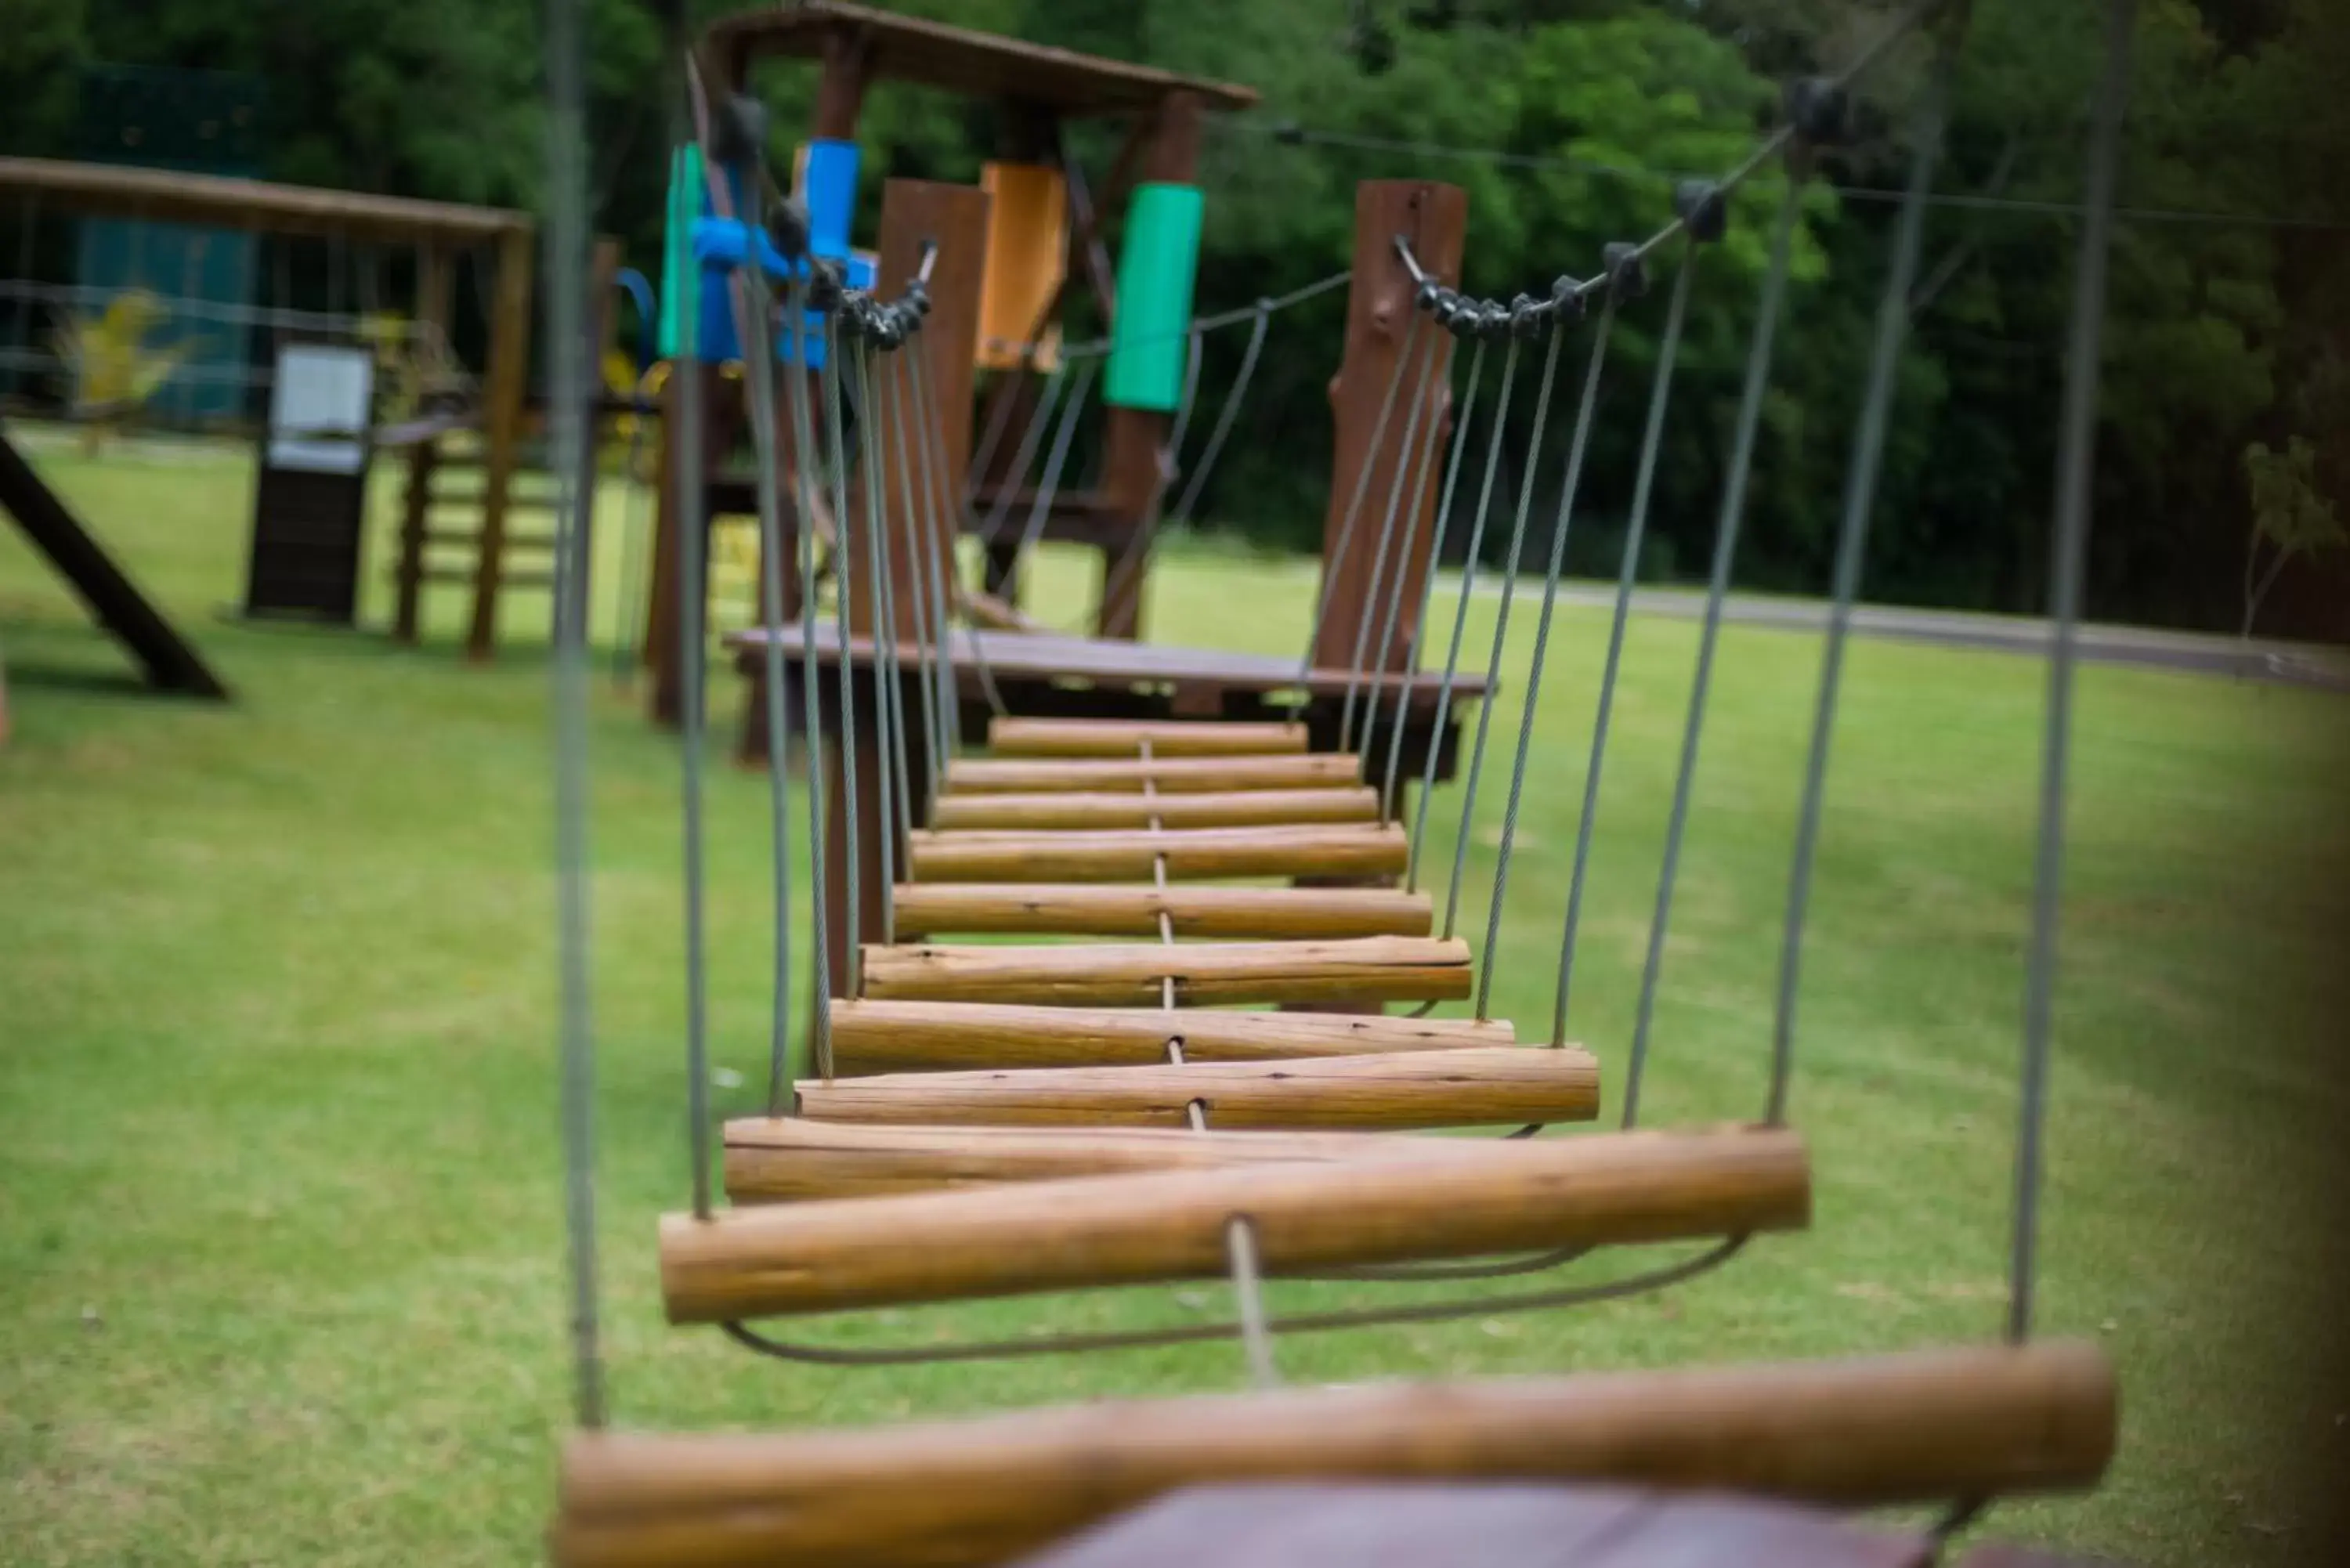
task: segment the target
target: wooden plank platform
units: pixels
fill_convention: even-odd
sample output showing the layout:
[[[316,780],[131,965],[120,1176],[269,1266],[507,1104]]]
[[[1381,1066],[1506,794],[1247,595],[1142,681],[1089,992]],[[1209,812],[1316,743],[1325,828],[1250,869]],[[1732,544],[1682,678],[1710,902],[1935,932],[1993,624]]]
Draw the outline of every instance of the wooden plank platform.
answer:
[[[961,883],[903,883],[895,888],[895,929],[899,940],[965,933],[1149,937],[1159,935],[1162,912],[1177,937],[1226,939],[1319,939],[1379,936],[1428,936],[1433,925],[1430,895],[1389,888],[1251,887],[1179,885],[1161,888],[1128,884]]]
[[[911,879],[918,882],[1149,882],[1161,857],[1169,878],[1191,879],[1273,876],[1364,877],[1399,875],[1407,868],[1409,838],[1399,825],[1339,824],[1289,826],[1044,832],[946,832],[916,830],[908,847]]]
[[[1025,830],[1147,828],[1155,821],[1165,828],[1258,826],[1311,823],[1369,823],[1379,819],[1379,792],[1366,785],[1347,788],[1226,791],[1147,796],[1139,792],[1043,792],[946,794],[933,805],[929,826],[935,830]]]
[[[890,1072],[1159,1064],[1167,1061],[1167,1042],[1177,1039],[1190,1062],[1264,1061],[1513,1044],[1515,1032],[1508,1022],[1364,1014],[1236,1012],[1218,1009],[1090,1008],[934,1002],[835,999],[829,1015],[836,1069],[843,1076]]]
[[[849,1430],[687,1436],[592,1433],[573,1437],[561,1457],[552,1555],[562,1568],[761,1568],[780,1561],[867,1568],[918,1563],[938,1568],[1002,1565],[1165,1493],[1205,1483],[1301,1480],[1380,1482],[1479,1480],[1606,1481],[1679,1491],[1731,1491],[1835,1508],[1945,1501],[1949,1497],[2085,1489],[2105,1473],[2115,1448],[2118,1403],[2111,1366],[2095,1345],[2062,1342],[1762,1366],[1296,1388],[1150,1401],[1101,1400],[1063,1407]]]
[[[1147,782],[1159,794],[1335,789],[1360,784],[1359,759],[1334,753],[1301,755],[1274,754],[1225,758],[1079,759],[1054,762],[981,758],[950,760],[943,777],[943,795],[1061,793],[1141,793]]]
[[[1579,1049],[1511,1045],[1281,1060],[920,1072],[805,1081],[799,1086],[800,1114],[810,1120],[949,1126],[1185,1127],[1196,1103],[1214,1129],[1408,1130],[1586,1120],[1598,1113],[1599,1073],[1596,1058]]]
[[[1161,1002],[1161,981],[1171,977],[1177,1003],[1191,1006],[1346,1002],[1363,1002],[1465,1000],[1472,984],[1468,943],[1458,939],[1365,938],[1330,941],[1113,944],[1034,947],[920,944],[865,949],[863,994],[878,1000],[992,1002],[1100,1007],[1147,1006]]]
[[[660,1230],[660,1277],[670,1321],[691,1323],[1225,1276],[1227,1221],[1248,1218],[1268,1273],[1791,1230],[1809,1220],[1809,1164],[1801,1137],[1784,1128],[1733,1127],[1480,1142],[1472,1158],[1275,1164],[1083,1178],[874,1198],[854,1198],[664,1217]]]
[[[930,1127],[754,1117],[732,1120],[723,1127],[724,1187],[735,1205],[879,1195],[1076,1177],[1286,1162],[1453,1158],[1480,1147],[1474,1140],[1378,1132],[1199,1131],[1159,1127]]]
[[[989,723],[988,750],[998,757],[1118,757],[1304,753],[1308,749],[1306,727],[1293,723],[996,717]]]

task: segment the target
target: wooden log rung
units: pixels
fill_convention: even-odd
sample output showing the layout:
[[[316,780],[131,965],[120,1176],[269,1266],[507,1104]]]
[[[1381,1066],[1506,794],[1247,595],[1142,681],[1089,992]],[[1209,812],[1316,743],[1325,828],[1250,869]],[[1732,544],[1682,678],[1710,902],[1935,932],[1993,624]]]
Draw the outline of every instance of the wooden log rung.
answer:
[[[2109,1361],[2094,1345],[2057,1342],[1776,1365],[1295,1388],[1152,1401],[1101,1400],[1071,1407],[850,1430],[679,1436],[589,1433],[572,1438],[562,1455],[552,1554],[561,1568],[743,1568],[785,1561],[851,1568],[916,1563],[933,1568],[981,1568],[1010,1562],[1187,1485],[1271,1480],[1614,1482],[1681,1491],[1728,1491],[1847,1509],[2088,1488],[2106,1471],[2116,1442],[2118,1394]]]
[[[1409,1017],[1400,1015],[1238,1012],[1218,1009],[1097,1008],[835,999],[828,1016],[836,1070],[843,1076],[944,1070],[1164,1064],[1170,1039],[1179,1040],[1189,1062],[1265,1061],[1514,1044],[1514,1031],[1508,1022]]]
[[[1596,1059],[1582,1049],[1513,1045],[1266,1061],[921,1072],[805,1081],[799,1086],[800,1114],[810,1120],[958,1126],[1186,1127],[1190,1106],[1200,1105],[1210,1126],[1221,1129],[1405,1130],[1586,1120],[1598,1113],[1599,1075]]]
[[[660,1226],[660,1270],[667,1313],[672,1323],[693,1323],[1223,1276],[1227,1221],[1246,1216],[1268,1272],[1791,1230],[1809,1220],[1809,1167],[1802,1139],[1787,1128],[1743,1127],[1481,1142],[1473,1158],[1295,1163],[1079,1178],[880,1198],[856,1198],[666,1217]]]
[[[879,1000],[1007,1002],[1063,1006],[1137,1007],[1160,1002],[1162,980],[1172,978],[1177,1002],[1191,1007],[1332,1002],[1367,1002],[1461,1000],[1470,995],[1472,981],[1465,940],[1388,937],[1326,941],[1198,943],[1115,943],[1032,947],[924,944],[864,949],[864,995]]]
[[[1069,759],[1055,761],[981,758],[951,760],[943,782],[943,794],[1057,792],[1141,792],[1147,780],[1159,794],[1337,788],[1360,784],[1360,759],[1347,754],[1308,753],[1243,756],[1155,756],[1151,759]]]
[[[988,749],[1000,757],[1140,757],[1147,744],[1151,756],[1216,756],[1305,753],[1309,742],[1305,725],[1287,722],[1025,718],[999,716],[990,721]]]
[[[1163,888],[1138,884],[908,883],[895,888],[895,928],[899,940],[969,933],[1149,937],[1159,934],[1159,918],[1164,912],[1177,937],[1213,939],[1326,939],[1378,936],[1428,936],[1432,929],[1432,903],[1429,894],[1388,888],[1331,888],[1177,885]]]
[[[1472,1140],[1391,1133],[1171,1130],[1164,1127],[923,1127],[755,1117],[727,1122],[723,1140],[724,1189],[732,1203],[745,1204],[883,1195],[1016,1181],[1282,1162],[1451,1158],[1478,1150]]]
[[[978,830],[1134,829],[1158,825],[1170,828],[1377,822],[1381,805],[1378,791],[1364,786],[1352,788],[1208,792],[1153,798],[1136,792],[1046,793],[945,795],[933,807],[930,827],[938,830]]]
[[[910,877],[916,882],[1148,882],[1154,878],[1154,863],[1162,857],[1168,877],[1188,879],[1258,876],[1375,877],[1402,874],[1409,860],[1409,839],[1401,826],[1343,824],[1291,826],[1042,832],[914,832],[909,843]]]

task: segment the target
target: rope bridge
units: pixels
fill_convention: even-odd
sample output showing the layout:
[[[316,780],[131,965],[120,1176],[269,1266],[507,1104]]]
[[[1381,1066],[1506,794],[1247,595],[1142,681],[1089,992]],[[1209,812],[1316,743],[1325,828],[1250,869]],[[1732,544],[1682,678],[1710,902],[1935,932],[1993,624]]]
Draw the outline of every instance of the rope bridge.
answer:
[[[575,615],[562,628],[557,803],[563,887],[567,1142],[581,1427],[567,1446],[552,1547],[559,1562],[598,1563],[1002,1563],[1175,1488],[1232,1480],[1512,1479],[1744,1491],[1835,1507],[1949,1501],[1936,1539],[1970,1521],[1988,1499],[2094,1484],[2115,1440],[2113,1374],[2095,1347],[2031,1338],[2074,636],[2085,531],[2106,247],[2131,17],[2115,0],[2090,147],[2053,554],[2056,626],[2029,959],[2007,1343],[1856,1360],[1507,1380],[1293,1389],[1278,1372],[1282,1334],[1559,1306],[1643,1292],[1726,1266],[1760,1239],[1808,1222],[1809,1157],[1789,1117],[1795,1002],[1842,670],[1961,18],[1913,5],[1840,75],[1793,84],[1782,124],[1721,180],[1684,183],[1659,232],[1507,302],[1469,298],[1399,240],[1392,262],[1409,279],[1409,315],[1364,465],[1339,516],[1356,582],[1327,573],[1295,682],[1336,691],[1336,745],[1296,722],[1022,715],[1002,701],[989,635],[957,624],[950,545],[968,501],[950,482],[924,344],[937,246],[872,291],[852,290],[805,246],[805,223],[741,180],[744,222],[773,234],[785,262],[729,281],[747,358],[768,634],[755,639],[772,810],[776,929],[765,1114],[716,1126],[708,1100],[699,592],[681,599],[690,1206],[661,1223],[660,1288],[669,1319],[715,1326],[762,1356],[802,1363],[885,1366],[1225,1339],[1242,1345],[1253,1390],[837,1432],[696,1437],[610,1433],[596,1318],[583,703],[587,652]],[[1847,88],[1911,32],[1934,34],[1856,431],[1789,884],[1767,1088],[1753,1120],[1679,1129],[1639,1124],[1679,861],[1804,179],[1843,135]],[[1784,164],[1724,481],[1633,1038],[1617,1062],[1569,1039],[1587,867],[1641,529],[1706,247],[1727,233],[1728,194],[1764,167]],[[1574,856],[1560,912],[1555,1005],[1538,1042],[1492,1014],[1490,956],[1498,950],[1565,546],[1620,314],[1653,310],[1651,274],[1669,265]],[[843,1311],[1163,1281],[1224,1279],[1233,1309],[1224,1321],[1102,1334],[852,1345],[777,1324]],[[1515,735],[1478,703],[1455,822],[1431,821],[1438,748],[1426,746],[1408,810],[1402,717],[1497,683],[1519,585],[1541,443],[1564,424],[1565,477]],[[1418,672],[1434,590],[1409,520],[1433,486],[1439,547],[1468,483],[1469,560],[1440,670]],[[837,606],[820,623],[814,592],[800,596],[796,636],[784,637],[784,506],[837,518]],[[558,233],[579,234],[577,37],[551,29]],[[818,886],[800,943],[790,919],[793,703],[811,765],[806,848]],[[703,167],[755,172],[758,135],[690,79]],[[1467,889],[1469,832],[1492,768],[1506,774],[1500,841],[1482,911]],[[1481,677],[1465,646],[1488,526],[1506,526],[1494,629]],[[1365,1303],[1305,1315],[1275,1314],[1263,1299],[1272,1278],[1357,1282]],[[1530,382],[1535,444],[1513,498],[1497,497],[1501,429]],[[1675,1245],[1599,1280],[1492,1288],[1625,1247]],[[822,333],[823,376],[766,350],[779,318]],[[1325,624],[1340,595],[1359,595],[1349,649],[1334,663]],[[1611,1130],[1539,1137],[1557,1124],[1596,1120],[1604,1078],[1619,1097]],[[815,977],[809,1026],[796,1029],[788,979],[797,961]],[[989,700],[972,735],[961,699],[967,671]],[[1397,1304],[1389,1287],[1478,1286]],[[813,530],[799,531],[801,581],[816,582]],[[1558,369],[1572,337],[1581,355],[1565,393]],[[1427,1137],[1436,1128],[1510,1129],[1503,1136]],[[1408,628],[1399,670],[1376,650]],[[1489,434],[1471,428],[1490,374]]]

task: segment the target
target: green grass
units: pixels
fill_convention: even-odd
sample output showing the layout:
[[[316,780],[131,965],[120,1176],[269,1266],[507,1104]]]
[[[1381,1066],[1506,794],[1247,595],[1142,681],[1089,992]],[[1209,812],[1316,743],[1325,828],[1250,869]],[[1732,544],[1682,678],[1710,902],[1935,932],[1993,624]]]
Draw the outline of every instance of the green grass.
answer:
[[[0,756],[0,1560],[11,1563],[509,1563],[534,1556],[567,1398],[555,1104],[548,737],[542,600],[509,611],[513,649],[486,670],[456,657],[457,595],[439,595],[432,645],[235,626],[212,613],[241,592],[247,472],[235,453],[87,460],[48,445],[42,464],[216,660],[240,701],[210,709],[120,690],[119,659],[12,533],[0,530],[0,615],[16,734]],[[2305,1560],[2319,1523],[2303,1471],[2339,1475],[2344,1433],[2319,1352],[2337,1335],[2340,1249],[2317,1206],[2345,1140],[2335,1041],[2350,856],[2338,829],[2345,708],[2314,693],[2092,669],[2081,687],[2041,1324],[2107,1344],[2125,1382],[2124,1451],[2097,1496],[2001,1509],[1997,1528],[2158,1565]],[[1687,1287],[1583,1311],[1284,1341],[1293,1379],[1664,1365],[1988,1339],[2000,1323],[2042,667],[2009,657],[1869,642],[1853,649],[1805,977],[1796,1114],[1817,1154],[1816,1223]],[[1230,1345],[899,1373],[787,1369],[659,1321],[652,1221],[685,1192],[675,753],[625,693],[598,680],[594,710],[594,891],[607,1324],[616,1411],[637,1426],[835,1423],[1242,1383]],[[1818,648],[1808,636],[1731,628],[1724,645],[1657,1031],[1648,1121],[1742,1116],[1760,1105],[1786,851]],[[1661,617],[1633,628],[1602,806],[1573,1027],[1620,1076],[1696,632]],[[1574,613],[1556,641],[1496,971],[1498,1012],[1544,1028],[1603,620]],[[768,1002],[764,781],[722,764],[711,771],[712,1005],[717,1060],[755,1086]],[[1150,623],[1161,638],[1283,651],[1301,642],[1311,568],[1191,547],[1157,572]],[[1226,1306],[1206,1287],[873,1314],[811,1332],[858,1341],[1193,1318]],[[1481,813],[1471,893],[1488,887],[1499,784]],[[1076,563],[1053,560],[1044,603],[1077,605]],[[1355,1299],[1369,1288],[1280,1286],[1282,1303]]]

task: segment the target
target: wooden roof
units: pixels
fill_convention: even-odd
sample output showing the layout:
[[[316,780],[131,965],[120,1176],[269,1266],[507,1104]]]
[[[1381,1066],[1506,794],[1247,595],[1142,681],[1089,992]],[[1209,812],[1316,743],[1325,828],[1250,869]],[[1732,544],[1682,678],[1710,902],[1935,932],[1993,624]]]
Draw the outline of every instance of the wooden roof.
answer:
[[[118,165],[0,156],[0,194],[31,194],[45,210],[189,223],[291,234],[335,235],[394,243],[427,240],[478,243],[534,226],[530,215],[515,211]]]
[[[1237,110],[1254,106],[1260,96],[1252,88],[1097,57],[836,0],[803,0],[796,3],[733,16],[713,25],[704,37],[712,57],[733,75],[742,65],[766,55],[822,58],[834,39],[861,43],[869,77],[930,86],[966,96],[1026,103],[1071,118],[1149,109],[1174,91],[1194,92],[1211,109]]]

